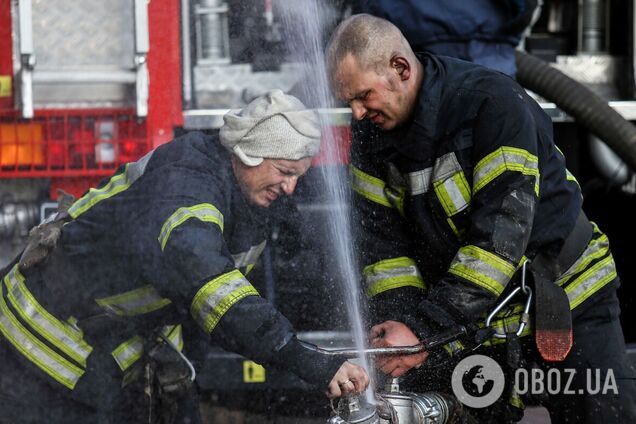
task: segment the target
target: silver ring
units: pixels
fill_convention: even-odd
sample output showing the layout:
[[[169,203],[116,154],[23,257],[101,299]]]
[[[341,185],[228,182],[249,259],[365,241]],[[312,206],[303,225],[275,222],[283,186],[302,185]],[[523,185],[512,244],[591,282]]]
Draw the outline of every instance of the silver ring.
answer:
[[[346,380],[344,381],[339,383],[339,385],[343,386],[349,383],[353,383],[352,382],[351,380]]]

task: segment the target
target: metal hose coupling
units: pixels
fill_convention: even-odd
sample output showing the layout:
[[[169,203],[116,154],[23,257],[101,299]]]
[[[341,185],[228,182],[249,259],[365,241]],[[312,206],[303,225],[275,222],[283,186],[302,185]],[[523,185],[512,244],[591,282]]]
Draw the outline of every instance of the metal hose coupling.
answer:
[[[450,423],[463,414],[463,409],[460,403],[453,397],[437,392],[418,393],[404,392],[400,391],[397,379],[393,379],[387,384],[386,391],[377,393],[375,405],[363,401],[360,396],[349,396],[341,398],[336,408],[332,405],[333,415],[328,419],[327,424],[446,424]]]

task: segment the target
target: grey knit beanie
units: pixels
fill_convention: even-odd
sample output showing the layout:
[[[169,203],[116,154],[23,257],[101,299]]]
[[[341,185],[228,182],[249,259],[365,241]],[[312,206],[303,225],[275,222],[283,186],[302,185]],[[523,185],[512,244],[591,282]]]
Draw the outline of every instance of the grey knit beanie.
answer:
[[[317,114],[313,111],[306,109],[300,100],[292,96],[284,94],[281,90],[275,89],[255,99],[241,110],[232,110],[224,116],[224,124],[220,130],[220,141],[227,149],[238,157],[245,165],[256,166],[263,162],[263,158],[297,160],[316,155],[319,150],[321,133]]]

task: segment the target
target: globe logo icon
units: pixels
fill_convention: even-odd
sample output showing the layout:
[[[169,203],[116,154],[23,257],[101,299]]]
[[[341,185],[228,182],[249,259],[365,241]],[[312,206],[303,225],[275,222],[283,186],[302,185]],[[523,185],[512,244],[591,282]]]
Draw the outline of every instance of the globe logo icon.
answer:
[[[494,380],[484,374],[484,367],[480,365],[475,365],[464,373],[462,380],[462,385],[468,394],[474,397],[482,397],[489,394],[494,386]]]
[[[467,406],[474,408],[483,408],[491,405],[498,400],[503,392],[505,384],[505,379],[503,371],[499,364],[491,358],[484,355],[471,355],[459,362],[453,371],[451,381],[451,385],[454,393],[458,400]]]

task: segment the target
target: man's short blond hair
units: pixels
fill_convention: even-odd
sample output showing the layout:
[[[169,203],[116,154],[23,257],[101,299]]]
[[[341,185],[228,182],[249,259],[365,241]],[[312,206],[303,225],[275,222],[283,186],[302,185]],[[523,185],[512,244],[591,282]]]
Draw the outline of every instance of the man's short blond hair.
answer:
[[[359,67],[363,70],[372,69],[379,74],[383,74],[392,57],[400,54],[410,59],[414,57],[411,47],[399,29],[389,21],[367,14],[358,14],[350,17],[339,24],[327,45],[326,52],[327,70],[332,81],[341,61],[349,54],[355,58]]]

